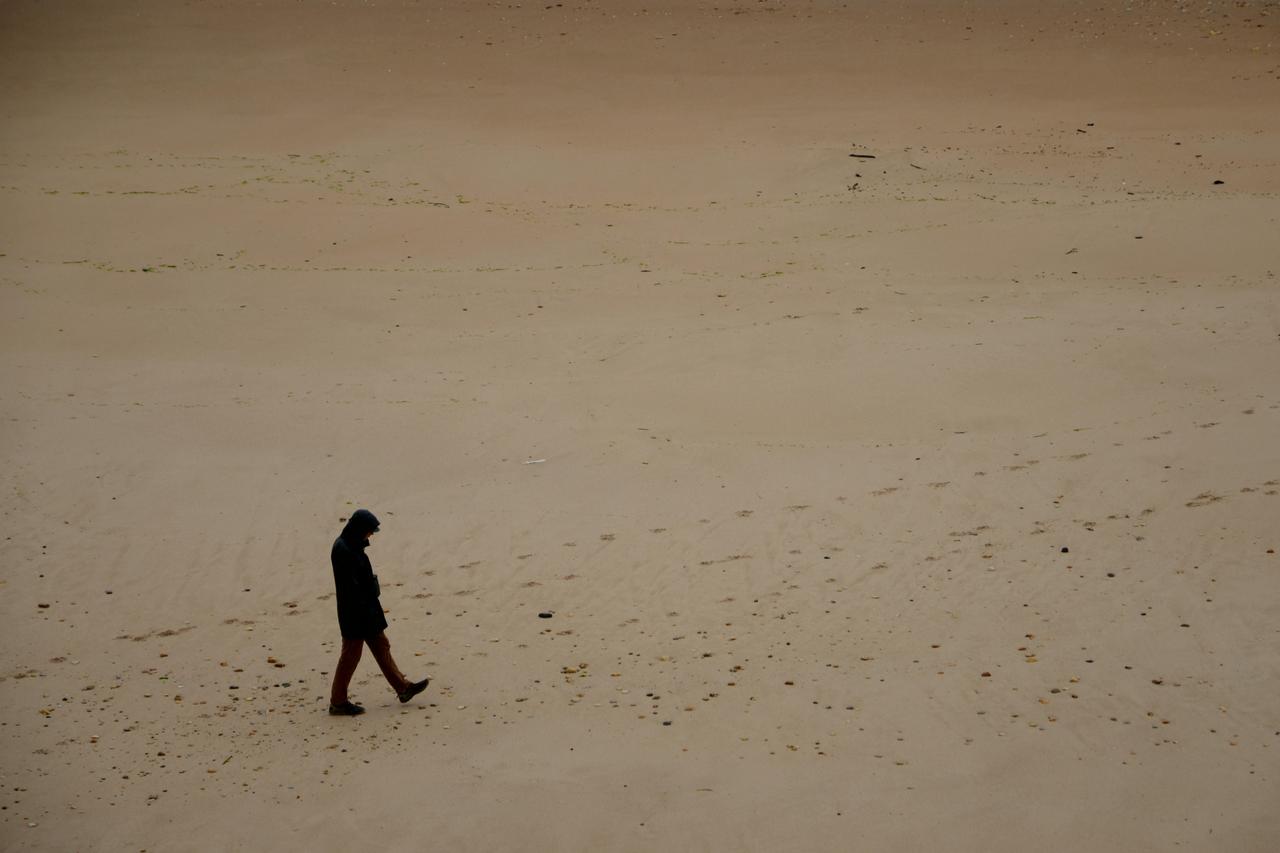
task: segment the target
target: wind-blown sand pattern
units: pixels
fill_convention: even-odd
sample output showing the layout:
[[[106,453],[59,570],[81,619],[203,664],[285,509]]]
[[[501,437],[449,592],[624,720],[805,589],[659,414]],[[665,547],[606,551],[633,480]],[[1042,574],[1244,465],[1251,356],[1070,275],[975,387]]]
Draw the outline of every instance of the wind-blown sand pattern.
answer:
[[[47,4],[0,4],[0,254],[4,563],[0,573],[0,846],[10,850],[1261,851],[1280,848],[1280,297],[1280,6],[1273,2],[549,3],[168,2]],[[383,518],[372,556],[402,668],[433,683],[412,705],[399,705],[366,655],[352,689],[367,715],[339,720],[325,714],[338,640],[327,548],[357,505]]]

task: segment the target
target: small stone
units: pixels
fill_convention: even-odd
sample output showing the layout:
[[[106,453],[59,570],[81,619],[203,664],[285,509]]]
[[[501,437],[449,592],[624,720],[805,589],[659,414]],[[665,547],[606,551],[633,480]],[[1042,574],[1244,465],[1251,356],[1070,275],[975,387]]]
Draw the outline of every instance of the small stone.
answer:
[[[1069,553],[1069,548],[1065,546],[1064,546],[1060,549],[1060,553]]]
[[[992,677],[992,673],[988,671],[985,671],[981,673],[981,677],[987,678]]]
[[[553,614],[551,611],[543,611],[538,613],[538,617],[544,619],[548,619],[552,618]]]

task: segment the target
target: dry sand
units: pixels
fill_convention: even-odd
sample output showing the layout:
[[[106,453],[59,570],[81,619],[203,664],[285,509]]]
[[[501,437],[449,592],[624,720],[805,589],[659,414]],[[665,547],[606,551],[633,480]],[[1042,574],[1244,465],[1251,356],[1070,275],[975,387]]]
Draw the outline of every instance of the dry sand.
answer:
[[[7,2],[0,4],[0,255],[4,558],[0,587],[0,848],[31,850],[649,850],[1264,851],[1280,846],[1280,315],[1280,7],[1273,0],[1232,3],[691,3]],[[356,721],[324,713],[337,636],[327,548],[354,506],[384,517],[372,557],[383,581],[393,646],[408,673],[434,677],[429,693],[401,707],[366,657],[353,691],[370,712]]]

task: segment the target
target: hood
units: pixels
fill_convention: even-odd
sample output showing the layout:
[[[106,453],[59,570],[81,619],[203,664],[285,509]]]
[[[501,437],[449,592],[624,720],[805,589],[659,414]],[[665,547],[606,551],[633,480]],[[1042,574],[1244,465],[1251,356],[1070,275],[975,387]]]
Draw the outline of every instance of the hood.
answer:
[[[379,530],[379,522],[372,512],[366,509],[358,509],[352,514],[342,532],[341,536],[349,542],[362,546],[366,543],[365,534]]]

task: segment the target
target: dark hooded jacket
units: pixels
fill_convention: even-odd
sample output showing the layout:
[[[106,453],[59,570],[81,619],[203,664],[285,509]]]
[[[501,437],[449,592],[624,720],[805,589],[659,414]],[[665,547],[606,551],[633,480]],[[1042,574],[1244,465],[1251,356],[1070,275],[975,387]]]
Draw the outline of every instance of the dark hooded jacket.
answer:
[[[379,529],[379,521],[369,510],[361,509],[353,513],[339,537],[333,544],[331,556],[336,592],[337,610],[341,634],[344,638],[361,639],[373,636],[386,629],[387,625],[379,599],[380,591],[378,582],[365,551],[368,544],[365,534]]]

